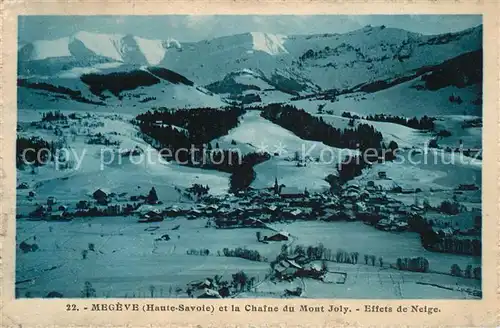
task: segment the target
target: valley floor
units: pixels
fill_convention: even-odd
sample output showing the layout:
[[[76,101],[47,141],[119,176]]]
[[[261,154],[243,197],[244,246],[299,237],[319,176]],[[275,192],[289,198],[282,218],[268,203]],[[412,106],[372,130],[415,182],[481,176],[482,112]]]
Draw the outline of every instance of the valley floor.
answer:
[[[288,230],[293,237],[287,244],[316,245],[321,242],[326,248],[339,249],[384,257],[385,267],[365,265],[361,254],[359,264],[347,264],[328,262],[328,273],[324,282],[306,278],[295,279],[291,282],[269,281],[270,262],[279,254],[283,242],[258,243],[255,236],[257,231],[266,232],[262,229],[217,229],[206,226],[206,219],[190,220],[175,218],[156,223],[138,223],[134,217],[79,218],[69,222],[30,221],[26,219],[17,219],[17,246],[23,241],[37,244],[39,248],[36,252],[16,252],[16,292],[18,297],[44,297],[49,293],[55,291],[67,297],[80,297],[85,283],[90,281],[98,297],[150,297],[152,288],[154,297],[187,297],[186,288],[188,283],[219,275],[228,280],[238,271],[243,271],[250,277],[254,277],[256,282],[251,290],[237,294],[233,297],[281,297],[285,289],[303,288],[302,297],[317,298],[467,298],[474,297],[465,290],[481,290],[481,280],[449,276],[449,269],[452,264],[457,264],[462,268],[470,264],[474,266],[480,265],[480,257],[455,255],[429,252],[421,247],[416,234],[406,232],[396,233],[380,231],[359,222],[299,222],[276,224],[275,228]],[[388,267],[388,263],[395,263],[397,258],[423,256],[429,259],[430,273],[420,273],[401,271]],[[222,249],[242,247],[258,251],[268,261],[258,262],[240,258],[223,256]],[[209,249],[209,255],[187,255],[187,251],[193,249]],[[89,243],[95,244],[84,260],[81,253],[88,248]],[[154,241],[159,237],[166,234],[170,237],[169,241]],[[346,276],[345,282],[341,283],[339,272]]]

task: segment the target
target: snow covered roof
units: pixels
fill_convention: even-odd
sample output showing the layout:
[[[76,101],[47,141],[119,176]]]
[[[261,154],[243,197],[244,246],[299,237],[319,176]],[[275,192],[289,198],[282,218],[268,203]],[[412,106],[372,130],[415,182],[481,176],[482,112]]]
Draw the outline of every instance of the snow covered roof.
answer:
[[[93,194],[100,191],[106,194],[107,195],[111,194],[110,193],[110,190],[107,188],[97,188],[91,193]]]
[[[157,214],[161,213],[161,210],[156,207],[146,204],[144,204],[140,206],[135,212],[140,213],[144,213],[153,212]]]
[[[297,188],[293,187],[283,187],[281,190],[280,194],[283,195],[302,195],[303,193],[303,191],[301,191]]]
[[[315,271],[321,271],[321,267],[317,264],[315,263],[311,265],[310,268]]]
[[[216,291],[212,289],[207,288],[203,288],[205,289],[202,289],[194,291],[194,296],[197,298],[221,298],[220,294]]]
[[[298,269],[302,269],[302,266],[298,264],[293,260],[289,259],[284,260],[290,264],[290,266],[294,267]]]

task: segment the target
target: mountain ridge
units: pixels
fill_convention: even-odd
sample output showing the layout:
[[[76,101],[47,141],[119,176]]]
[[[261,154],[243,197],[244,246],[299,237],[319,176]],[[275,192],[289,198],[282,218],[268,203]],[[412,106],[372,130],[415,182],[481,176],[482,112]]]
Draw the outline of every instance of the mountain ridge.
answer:
[[[195,42],[180,42],[171,38],[164,40],[151,40],[130,35],[79,32],[69,37],[53,40],[42,40],[29,43],[19,49],[19,75],[53,75],[79,67],[85,67],[105,63],[133,65],[161,66],[172,70],[203,86],[220,81],[231,72],[243,69],[258,70],[268,79],[272,80],[274,76],[287,79],[300,80],[316,85],[323,89],[344,89],[367,81],[362,81],[368,70],[373,80],[386,78],[428,65],[433,65],[461,54],[481,48],[482,34],[482,25],[459,32],[434,35],[424,35],[400,29],[380,27],[368,27],[342,34],[284,35],[255,32],[250,32]]]

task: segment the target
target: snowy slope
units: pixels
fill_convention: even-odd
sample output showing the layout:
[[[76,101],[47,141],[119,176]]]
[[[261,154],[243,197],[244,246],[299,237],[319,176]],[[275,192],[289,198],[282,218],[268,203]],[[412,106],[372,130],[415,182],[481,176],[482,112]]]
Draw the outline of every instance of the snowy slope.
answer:
[[[473,103],[480,95],[481,87],[477,85],[461,88],[451,86],[434,91],[424,90],[419,90],[414,86],[419,83],[415,81],[408,81],[391,88],[368,94],[351,94],[338,97],[337,101],[327,103],[325,110],[332,110],[339,115],[346,110],[360,115],[379,114],[402,115],[406,117],[421,116],[426,115],[430,116],[452,114],[481,115],[481,106]],[[460,104],[448,101],[451,95],[460,96],[464,103]]]
[[[99,65],[91,69],[75,69],[50,77],[45,76],[22,79],[18,83],[18,105],[20,109],[29,108],[47,109],[68,108],[88,108],[89,103],[98,111],[105,111],[106,106],[111,106],[119,108],[120,112],[138,112],[140,108],[162,107],[181,108],[204,107],[223,107],[228,105],[219,95],[215,95],[202,87],[198,86],[174,72],[157,68],[158,72],[166,72],[170,75],[159,76],[153,73],[151,68],[121,65],[116,67],[110,63]],[[143,78],[148,78],[148,82],[141,82],[136,76],[140,73]],[[133,86],[124,82],[124,78],[133,82]],[[106,85],[113,89],[108,90],[102,85]],[[95,77],[100,78],[94,82]],[[95,89],[97,85],[100,89]]]
[[[230,131],[227,135],[215,140],[222,147],[237,149],[243,153],[265,151],[273,155],[271,159],[255,166],[256,178],[252,184],[253,188],[264,188],[271,187],[277,177],[281,183],[289,187],[296,187],[302,189],[306,187],[310,190],[322,191],[330,186],[324,179],[327,175],[337,172],[337,164],[347,156],[357,152],[349,149],[340,149],[328,146],[320,142],[304,140],[287,130],[261,117],[259,111],[250,111],[243,116],[239,125]],[[321,158],[321,162],[315,162],[316,158]],[[294,160],[297,152],[299,160]],[[298,161],[303,166],[298,166]],[[233,139],[237,144],[232,143]]]
[[[194,183],[199,183],[210,186],[213,193],[221,193],[226,192],[229,185],[228,174],[212,170],[205,170],[183,166],[173,163],[166,164],[156,150],[138,136],[138,128],[130,123],[127,116],[105,113],[91,115],[81,121],[69,121],[69,127],[64,128],[68,123],[53,123],[62,129],[64,136],[68,142],[68,149],[72,149],[70,157],[75,163],[75,168],[66,170],[57,170],[52,163],[39,168],[35,176],[28,170],[18,170],[18,181],[24,181],[31,185],[36,185],[35,191],[43,197],[51,194],[60,199],[75,201],[103,186],[115,192],[142,192],[137,190],[137,186],[148,188],[154,185],[166,200],[177,201],[179,196],[173,187],[188,188]],[[28,137],[34,135],[39,136],[47,140],[57,140],[53,130],[32,128],[28,123],[24,123],[23,130],[19,135]],[[119,146],[113,146],[91,145],[86,142],[88,135],[93,135],[101,133],[120,143]],[[137,146],[144,150],[143,154],[133,158],[126,156],[119,157],[118,153],[129,149],[133,149]],[[29,115],[30,111],[21,111],[21,120],[26,120],[23,116]],[[67,115],[73,112],[68,109],[62,112]],[[82,163],[77,167],[80,158]]]
[[[253,40],[253,50],[258,51],[262,51],[267,53],[271,55],[277,55],[289,53],[284,46],[284,41],[286,40],[286,36],[282,35],[273,34],[258,32],[253,32],[251,33]]]
[[[309,77],[316,83],[326,89],[346,89],[361,83],[396,76],[424,66],[433,65],[464,53],[480,49],[482,45],[482,28],[478,27],[457,33],[434,36],[426,36],[399,29],[378,27],[366,27],[359,30],[339,35],[300,36],[288,39],[286,46],[289,52],[299,58],[298,65],[303,75]]]

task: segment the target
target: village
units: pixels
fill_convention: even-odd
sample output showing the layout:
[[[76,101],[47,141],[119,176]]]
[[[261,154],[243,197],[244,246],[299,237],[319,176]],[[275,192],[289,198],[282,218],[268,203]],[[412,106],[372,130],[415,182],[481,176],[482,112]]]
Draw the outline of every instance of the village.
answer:
[[[369,181],[365,187],[354,183],[347,184],[340,192],[309,193],[307,189],[302,190],[281,185],[276,178],[273,187],[257,190],[253,189],[225,195],[208,195],[208,187],[194,185],[185,194],[195,202],[166,206],[160,201],[154,187],[145,195],[133,195],[128,197],[127,193],[110,192],[107,188],[97,188],[88,199],[81,200],[74,204],[61,204],[52,196],[47,197],[46,204],[39,204],[28,216],[32,219],[65,221],[80,217],[85,217],[134,215],[138,216],[138,222],[160,222],[171,217],[185,217],[189,220],[200,218],[208,218],[207,225],[220,229],[251,228],[267,227],[274,222],[302,220],[341,221],[362,221],[383,231],[404,231],[409,229],[408,218],[420,216],[425,220],[425,214],[434,212],[448,214],[444,208],[434,208],[424,201],[419,203],[417,197],[422,191],[418,189],[404,189],[396,187],[389,191],[378,189],[373,180]],[[448,236],[456,234],[469,235],[479,234],[478,226],[465,230],[447,223],[445,228],[435,224],[436,233]],[[479,189],[474,185],[459,185],[454,193],[459,194]],[[396,199],[398,195],[409,195],[414,194],[416,201],[410,205]],[[286,235],[279,231],[276,235],[265,237],[262,242],[288,239]],[[386,172],[380,171],[379,179],[388,180]],[[27,198],[32,200],[35,196],[35,191],[28,191]],[[28,188],[27,184],[21,184],[18,189]]]

